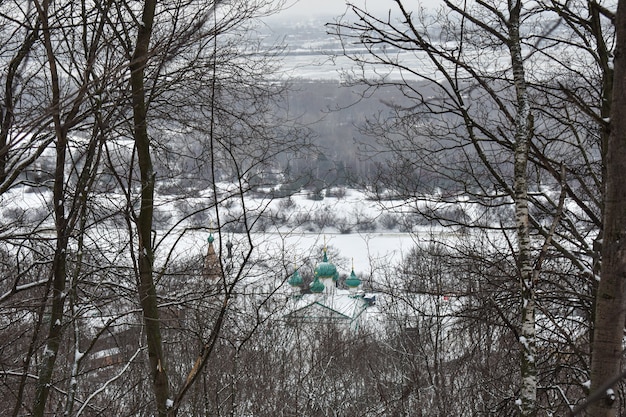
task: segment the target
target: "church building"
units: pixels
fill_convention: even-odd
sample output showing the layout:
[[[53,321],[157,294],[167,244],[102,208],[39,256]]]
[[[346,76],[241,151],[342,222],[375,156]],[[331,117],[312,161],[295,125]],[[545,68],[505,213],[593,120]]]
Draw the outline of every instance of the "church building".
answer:
[[[309,291],[305,291],[305,284],[298,268],[294,271],[288,281],[294,293],[288,305],[285,317],[288,324],[307,323],[335,323],[341,326],[356,330],[363,325],[367,310],[375,305],[375,297],[365,295],[361,289],[361,281],[355,273],[353,266],[351,273],[344,283],[348,289],[338,288],[339,273],[336,266],[329,261],[326,247],[324,247],[322,259],[316,266],[314,270],[314,279],[309,285]]]

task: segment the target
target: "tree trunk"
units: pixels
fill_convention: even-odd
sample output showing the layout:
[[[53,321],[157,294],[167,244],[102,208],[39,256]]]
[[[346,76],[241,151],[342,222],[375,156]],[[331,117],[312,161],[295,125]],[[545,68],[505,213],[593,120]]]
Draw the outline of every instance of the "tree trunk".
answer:
[[[56,144],[55,148],[56,154],[52,201],[55,226],[55,233],[56,245],[53,259],[51,279],[52,287],[52,303],[49,316],[49,327],[38,377],[33,409],[33,416],[38,417],[44,415],[50,389],[53,372],[63,333],[63,313],[66,296],[65,292],[68,237],[68,223],[65,212],[65,163],[67,144],[67,130],[62,124],[60,114],[60,93],[59,80],[48,21],[48,12],[49,2],[46,1],[42,3],[35,2],[42,25],[42,31],[50,73],[52,93],[52,119],[54,124]]]
[[[626,298],[624,280],[626,271],[626,183],[623,179],[623,173],[626,169],[626,96],[622,93],[626,87],[626,57],[624,53],[626,38],[626,11],[624,1],[619,1],[616,16],[616,47],[614,57],[614,72],[610,127],[606,156],[606,179],[604,207],[605,212],[602,251],[601,278],[597,288],[594,334],[592,348],[591,377],[591,395],[595,393],[607,383],[618,376],[621,368],[622,344],[625,318]],[[616,395],[612,389],[608,389],[599,400],[590,405],[588,415],[595,417],[612,417],[616,415]]]
[[[536,355],[535,312],[535,304],[529,218],[527,173],[528,157],[533,128],[523,62],[519,27],[522,2],[519,0],[511,7],[509,27],[509,48],[511,55],[513,77],[516,93],[516,101],[517,109],[515,123],[514,176],[515,215],[518,246],[518,265],[520,277],[521,313],[520,344],[521,351],[520,360],[521,379],[519,404],[521,417],[530,417],[536,415],[536,394],[537,388],[535,359]]]
[[[155,178],[150,151],[150,141],[147,129],[147,111],[145,99],[144,72],[148,57],[148,52],[156,6],[156,0],[146,0],[143,8],[142,23],[138,28],[137,41],[130,65],[135,145],[137,150],[141,181],[141,206],[137,221],[138,233],[139,285],[138,291],[143,315],[146,334],[150,369],[158,414],[166,417],[169,392],[168,380],[165,367],[165,360],[163,351],[156,291],[153,278],[153,261],[154,257],[152,245],[153,206]]]

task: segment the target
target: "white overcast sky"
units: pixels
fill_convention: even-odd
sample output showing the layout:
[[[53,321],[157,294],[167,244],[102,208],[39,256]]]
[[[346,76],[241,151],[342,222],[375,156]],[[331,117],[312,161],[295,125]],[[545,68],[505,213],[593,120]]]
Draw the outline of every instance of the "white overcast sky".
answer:
[[[346,0],[285,0],[287,8],[278,15],[284,17],[296,16],[300,17],[322,15],[338,15],[346,10]],[[353,4],[361,6],[365,5],[370,12],[377,13],[384,13],[395,6],[394,1],[390,0],[348,0]],[[427,8],[435,8],[440,2],[440,0],[408,0],[405,4],[408,6],[414,3],[416,8],[420,5]]]

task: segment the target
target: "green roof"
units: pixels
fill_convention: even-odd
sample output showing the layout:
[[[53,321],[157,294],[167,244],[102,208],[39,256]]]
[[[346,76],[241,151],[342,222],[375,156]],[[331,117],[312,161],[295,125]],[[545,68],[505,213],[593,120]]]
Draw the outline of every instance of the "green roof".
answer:
[[[357,277],[354,271],[353,269],[350,275],[345,281],[346,286],[350,288],[355,288],[359,286],[361,284],[361,280]]]
[[[338,277],[338,274],[336,266],[328,261],[327,252],[325,247],[324,249],[322,262],[318,263],[315,269],[315,273],[321,279],[326,279],[330,278],[336,281]]]
[[[317,274],[316,275],[314,281],[310,284],[310,288],[311,292],[316,293],[320,293],[324,291],[325,287],[323,283],[319,281]]]
[[[293,273],[291,277],[288,281],[288,284],[294,287],[298,287],[302,286],[304,282],[302,277],[299,273],[298,269],[297,268]]]

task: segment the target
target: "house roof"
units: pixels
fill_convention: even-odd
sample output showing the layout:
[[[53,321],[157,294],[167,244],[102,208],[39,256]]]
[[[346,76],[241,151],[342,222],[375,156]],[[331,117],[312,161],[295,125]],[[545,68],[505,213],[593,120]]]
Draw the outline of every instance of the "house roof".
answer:
[[[307,294],[294,298],[285,316],[289,320],[293,320],[305,322],[343,322],[350,323],[359,318],[368,307],[372,305],[371,298],[367,298],[361,295],[355,296],[350,294],[344,290],[338,290],[337,294],[327,295]]]

